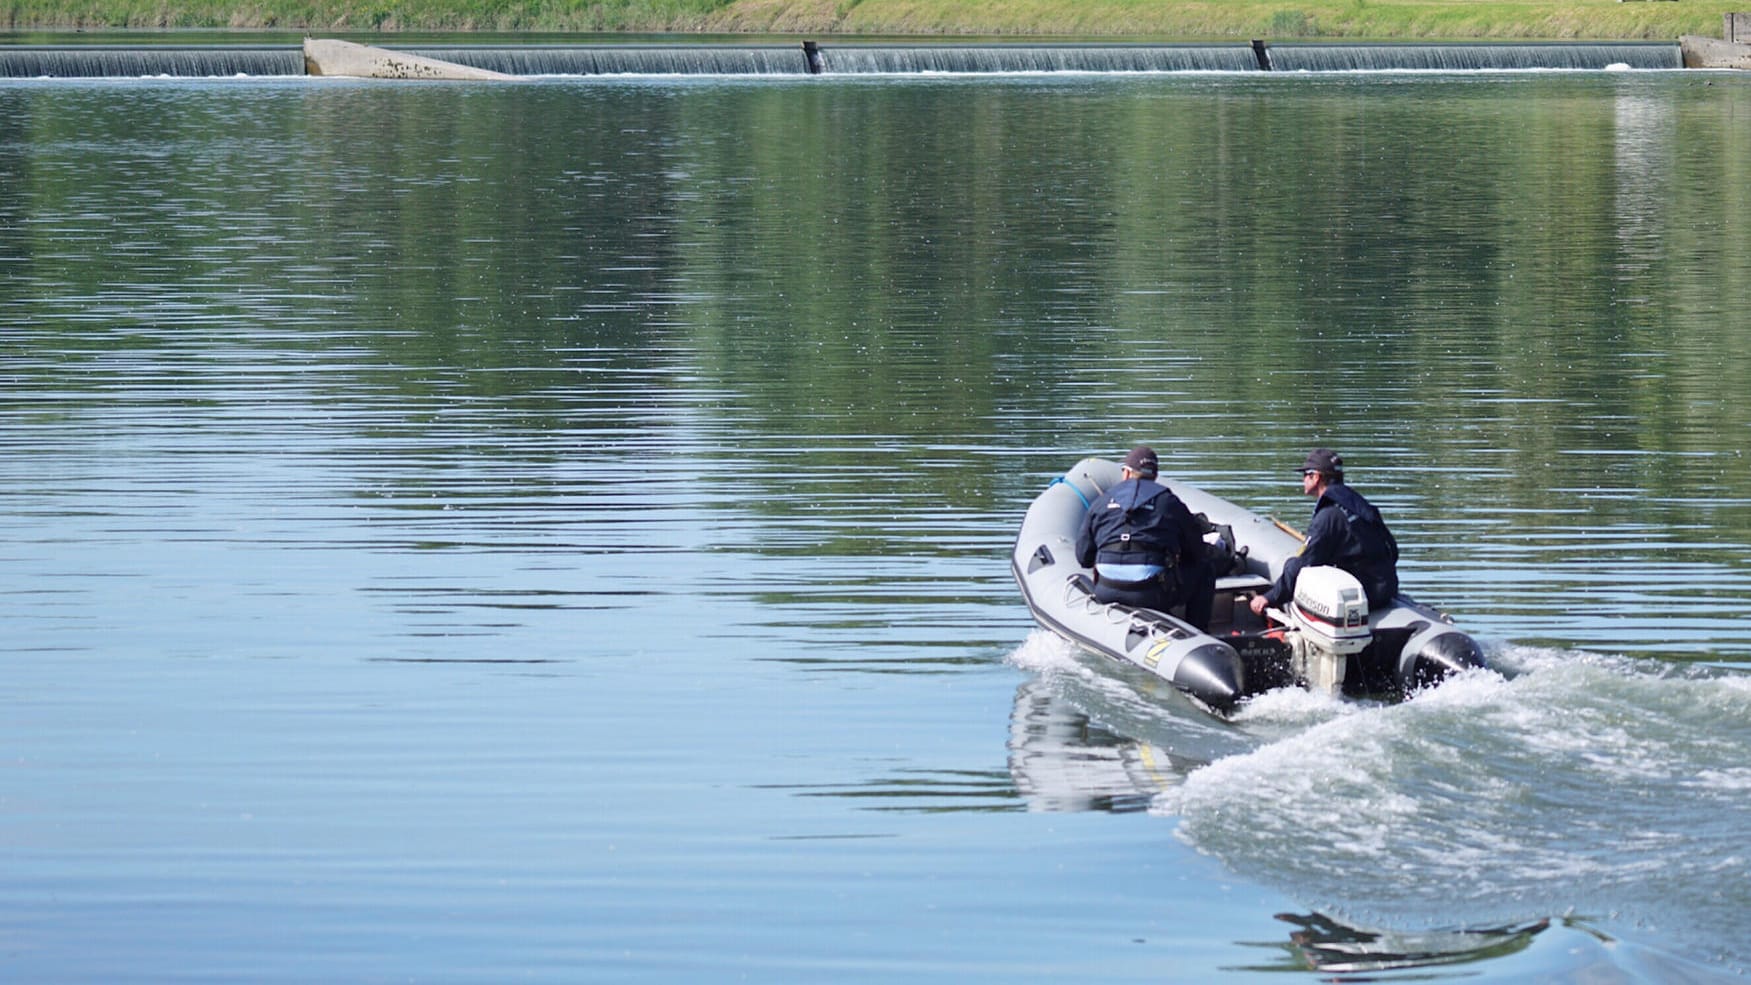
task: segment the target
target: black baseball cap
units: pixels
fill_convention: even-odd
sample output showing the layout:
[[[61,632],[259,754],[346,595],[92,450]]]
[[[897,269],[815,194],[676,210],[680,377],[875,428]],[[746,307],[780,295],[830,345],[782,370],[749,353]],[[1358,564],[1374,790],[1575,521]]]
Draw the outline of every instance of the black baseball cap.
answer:
[[[1150,447],[1146,445],[1138,445],[1131,450],[1124,461],[1124,467],[1146,478],[1155,478],[1158,472],[1158,458],[1156,452]]]
[[[1331,449],[1323,448],[1316,448],[1309,455],[1298,471],[1302,474],[1310,472],[1316,472],[1339,477],[1343,476],[1343,461],[1341,455]]]

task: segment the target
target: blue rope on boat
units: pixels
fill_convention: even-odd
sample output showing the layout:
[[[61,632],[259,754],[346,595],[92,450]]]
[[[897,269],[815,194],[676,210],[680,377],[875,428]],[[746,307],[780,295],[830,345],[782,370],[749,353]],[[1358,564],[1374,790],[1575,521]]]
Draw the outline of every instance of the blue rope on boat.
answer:
[[[1052,485],[1063,484],[1070,485],[1073,491],[1083,503],[1085,509],[1090,508],[1092,504],[1088,498],[1081,493],[1080,489],[1073,484],[1068,482],[1065,477],[1060,476],[1056,478],[1048,485],[1048,490]]]

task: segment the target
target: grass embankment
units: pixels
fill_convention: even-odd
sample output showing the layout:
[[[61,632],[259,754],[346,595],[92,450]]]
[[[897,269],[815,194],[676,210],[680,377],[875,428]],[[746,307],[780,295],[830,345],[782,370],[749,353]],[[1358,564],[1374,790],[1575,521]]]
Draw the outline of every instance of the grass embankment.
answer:
[[[1065,37],[1182,40],[1252,39],[1489,40],[1672,40],[1682,34],[1720,35],[1723,12],[1751,8],[1749,0],[1234,0],[11,0],[0,11],[0,27],[12,30],[171,29],[276,29],[328,33],[461,31],[757,33],[763,34]]]

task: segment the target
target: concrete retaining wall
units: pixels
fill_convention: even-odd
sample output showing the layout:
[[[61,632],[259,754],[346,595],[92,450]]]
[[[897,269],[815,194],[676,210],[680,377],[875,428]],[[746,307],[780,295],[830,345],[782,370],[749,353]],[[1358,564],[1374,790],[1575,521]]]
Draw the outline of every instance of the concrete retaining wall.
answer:
[[[1724,31],[1723,36],[1726,41],[1741,44],[1751,43],[1751,13],[1736,12],[1724,14]]]
[[[329,39],[306,39],[303,44],[306,74],[314,76],[339,76],[387,79],[471,80],[516,80],[516,76],[345,41]]]
[[[1732,69],[1751,69],[1751,45],[1698,36],[1684,36],[1679,39],[1683,65],[1687,68]]]

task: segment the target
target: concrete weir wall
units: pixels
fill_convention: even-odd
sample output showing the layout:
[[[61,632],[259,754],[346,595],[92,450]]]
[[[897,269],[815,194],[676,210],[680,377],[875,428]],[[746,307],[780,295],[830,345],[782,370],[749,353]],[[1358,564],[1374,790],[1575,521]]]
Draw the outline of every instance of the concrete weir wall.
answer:
[[[1680,40],[1682,63],[1687,68],[1709,68],[1751,70],[1751,13],[1725,13],[1722,40],[1698,36],[1682,36]]]
[[[1250,50],[1232,44],[1209,50],[1171,46],[1169,62],[1160,62],[1158,50],[1148,49],[1144,69],[1215,68],[1225,70],[1318,70],[1424,68],[1460,69],[1489,67],[1506,57],[1505,67],[1587,67],[1604,57],[1636,67],[1661,68],[1673,67],[1751,69],[1751,14],[1726,14],[1726,40],[1695,36],[1681,37],[1677,52],[1661,45],[1583,45],[1570,48],[1538,48],[1530,55],[1511,45],[1392,46],[1289,44],[1272,49],[1262,41],[1253,41]],[[794,67],[796,72],[850,74],[872,71],[970,71],[1059,70],[1121,70],[1137,66],[1107,64],[1114,50],[1130,56],[1142,49],[1122,48],[910,48],[899,51],[854,45],[828,53],[814,42],[805,42]],[[426,56],[333,39],[306,39],[302,45],[306,75],[405,80],[519,80],[525,77]],[[593,55],[586,68],[571,67],[569,71],[628,71],[617,61],[605,69]],[[1218,64],[1180,64],[1189,54],[1225,58]],[[763,51],[757,71],[770,71],[771,52]],[[525,66],[545,63],[519,60],[512,64],[524,71],[548,71]],[[1553,50],[1577,63],[1549,60]],[[1083,64],[1090,56],[1099,64],[1093,68]],[[1644,59],[1643,47],[1655,52]]]
[[[340,40],[326,39],[304,39],[303,48],[307,75],[412,80],[513,80],[519,77],[474,67]]]

